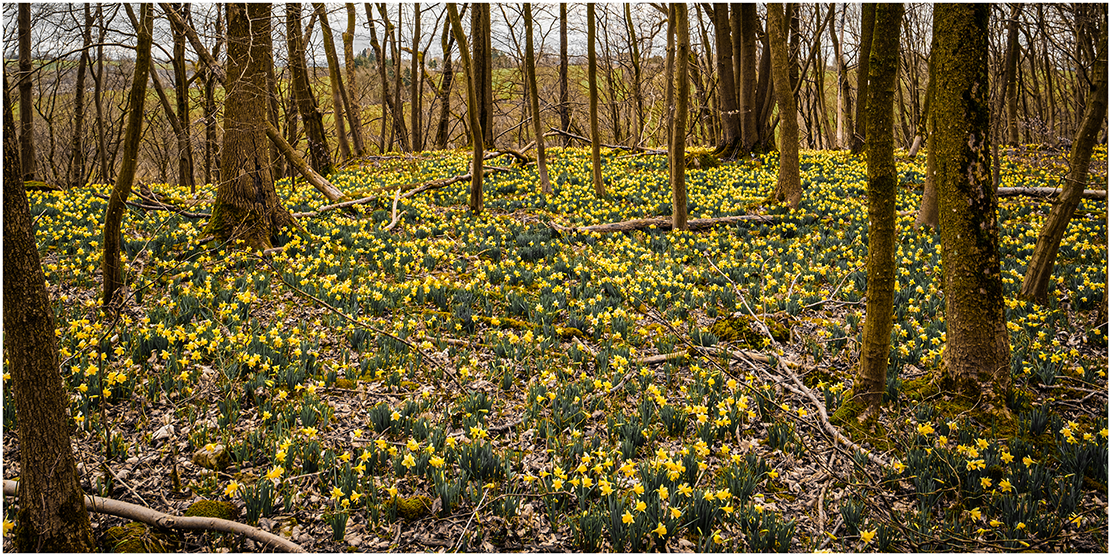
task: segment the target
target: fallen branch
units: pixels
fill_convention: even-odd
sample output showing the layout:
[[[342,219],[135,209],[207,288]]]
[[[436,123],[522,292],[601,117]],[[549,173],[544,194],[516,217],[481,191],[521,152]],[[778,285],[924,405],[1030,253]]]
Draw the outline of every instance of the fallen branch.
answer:
[[[241,534],[268,547],[287,552],[301,553],[306,552],[301,546],[283,537],[238,522],[212,517],[195,517],[173,516],[142,506],[112,499],[103,498],[85,494],[85,505],[88,511],[121,517],[156,527],[169,529],[214,531]],[[4,480],[3,490],[4,496],[17,496],[18,481]]]
[[[377,196],[372,196],[325,206],[315,211],[292,213],[293,218],[313,217],[332,210],[345,208],[372,202],[380,198]]]
[[[1040,197],[1049,197],[1054,196],[1062,192],[1062,189],[1049,187],[1001,187],[996,190],[999,197],[1021,196]],[[1091,190],[1085,189],[1080,197],[1086,199],[1107,200],[1107,190]]]
[[[399,216],[397,211],[400,192],[400,188],[399,187],[395,193],[392,208],[392,219],[389,225],[384,228],[384,231],[389,232],[396,226],[399,221]]]
[[[609,149],[633,151],[656,155],[667,155],[666,150],[650,149],[643,147],[632,147],[620,145],[601,144],[601,146]],[[592,142],[591,139],[556,128],[550,128],[549,132],[544,136],[565,136],[588,144]]]
[[[266,131],[267,136],[271,141],[290,163],[313,187],[319,191],[330,201],[335,202],[344,199],[346,195],[313,169],[304,159],[299,156],[272,123],[268,121]]]
[[[565,227],[552,222],[548,224],[559,233],[609,233],[650,229],[650,228],[671,229],[672,221],[670,217],[657,217],[653,218],[638,219],[580,227]],[[693,219],[688,221],[689,229],[695,231],[709,229],[715,226],[746,221],[757,221],[765,223],[775,222],[772,218],[759,215],[739,215],[726,217]]]

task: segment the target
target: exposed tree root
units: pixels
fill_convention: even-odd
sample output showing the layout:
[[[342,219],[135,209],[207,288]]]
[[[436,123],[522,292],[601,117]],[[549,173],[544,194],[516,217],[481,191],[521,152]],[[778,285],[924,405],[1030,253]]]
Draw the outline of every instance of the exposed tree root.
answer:
[[[103,498],[85,494],[85,505],[88,511],[121,517],[156,527],[168,529],[216,531],[243,535],[268,547],[285,552],[306,552],[301,546],[285,538],[242,523],[213,517],[195,517],[173,516],[142,506],[112,499]],[[17,496],[18,482],[5,479],[3,489],[4,496]]]

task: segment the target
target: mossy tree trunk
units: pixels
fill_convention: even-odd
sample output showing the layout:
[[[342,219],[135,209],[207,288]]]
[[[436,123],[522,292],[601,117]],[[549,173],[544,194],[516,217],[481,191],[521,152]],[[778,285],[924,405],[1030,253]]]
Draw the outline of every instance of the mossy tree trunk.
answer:
[[[129,95],[129,111],[124,135],[123,160],[117,179],[113,187],[105,213],[102,260],[101,266],[103,287],[102,304],[113,312],[118,311],[121,301],[118,291],[124,286],[120,257],[121,230],[125,204],[131,192],[135,174],[140,140],[142,133],[144,106],[151,62],[151,54],[153,15],[151,4],[142,4],[138,21],[136,57],[132,86]],[[125,4],[129,14],[132,14],[130,4]]]
[[[786,23],[783,4],[767,4],[768,17],[767,32],[770,52],[772,60],[772,79],[780,115],[779,168],[776,186],[770,199],[774,201],[786,202],[791,209],[797,208],[801,200],[801,187],[799,169],[797,109],[789,74],[791,63],[787,50],[786,33]]]
[[[868,97],[869,77],[869,56],[861,53],[857,70],[857,100],[856,126],[851,145],[851,152],[856,155],[863,151],[866,139],[865,112],[865,101]],[[859,52],[868,53],[871,49],[871,43],[874,37],[876,3],[863,3],[861,14],[861,28]]]
[[[688,214],[687,191],[685,180],[685,143],[690,83],[688,63],[690,56],[690,45],[687,6],[684,2],[671,5],[671,17],[674,18],[677,38],[676,59],[676,71],[678,79],[675,117],[672,124],[669,161],[672,192],[672,231],[684,231],[688,229]]]
[[[540,114],[537,80],[536,73],[533,34],[533,23],[531,3],[524,3],[524,12],[526,43],[525,66],[533,124],[533,130],[536,143],[538,172],[540,180],[542,194],[546,196],[552,193],[552,189],[547,169],[544,137]]]
[[[269,110],[267,72],[263,62],[269,58],[270,3],[228,3],[226,9],[228,56],[228,75],[236,75],[237,79],[229,79],[224,110],[224,140],[221,152],[221,179],[218,184],[214,208],[205,231],[221,241],[240,240],[253,249],[264,250],[273,247],[279,230],[284,227],[297,228],[297,223],[281,204],[275,192],[270,159],[270,141],[266,134]]]
[[[1045,303],[1055,259],[1062,239],[1087,183],[1090,160],[1107,112],[1108,85],[1107,80],[1107,21],[1105,17],[1099,19],[1100,31],[1099,49],[1091,71],[1093,79],[1081,125],[1075,136],[1069,159],[1069,171],[1062,189],[1040,233],[1024,277],[1020,298],[1038,303]]]
[[[589,114],[591,135],[592,171],[594,189],[597,197],[602,199],[606,194],[605,184],[602,179],[600,154],[601,142],[598,119],[598,103],[596,41],[595,3],[591,2],[587,4],[587,28],[588,74]]]
[[[481,125],[479,121],[479,113],[477,84],[473,70],[474,66],[467,48],[466,36],[463,31],[458,11],[455,3],[448,3],[447,8],[449,19],[456,41],[460,47],[460,55],[467,81],[468,102],[467,109],[472,145],[472,164],[469,206],[475,216],[483,211],[483,190],[482,186],[484,145]]]
[[[886,32],[875,36],[870,53],[869,97],[867,101],[867,132],[868,214],[869,218],[867,270],[868,274],[866,314],[859,367],[853,390],[856,398],[872,416],[878,411],[886,384],[891,335],[896,259],[896,229],[895,210],[898,175],[895,165],[893,128],[894,114],[893,102],[898,64],[899,30],[904,11],[901,3],[882,4],[877,7],[876,24]]]
[[[1005,399],[1011,383],[1009,334],[1006,326],[998,244],[997,197],[992,183],[988,65],[988,26],[990,6],[986,4],[940,4],[935,6],[933,23],[935,80],[932,108],[937,128],[931,147],[935,148],[937,171],[935,177],[938,197],[946,305],[946,346],[943,356],[943,373],[948,388],[957,395],[980,401],[988,412],[1007,413]]]
[[[16,414],[20,474],[13,546],[16,552],[91,552],[95,546],[69,436],[72,423],[68,414],[68,398],[59,371],[59,359],[53,314],[37,248],[21,169],[19,148],[5,74],[4,80],[3,239],[3,342]],[[142,11],[150,15],[150,5],[146,4]]]
[[[302,33],[301,16],[301,3],[287,3],[286,8],[286,32],[292,91],[297,111],[304,127],[309,151],[311,167],[322,176],[326,176],[332,172],[333,164],[321,113],[309,83]]]

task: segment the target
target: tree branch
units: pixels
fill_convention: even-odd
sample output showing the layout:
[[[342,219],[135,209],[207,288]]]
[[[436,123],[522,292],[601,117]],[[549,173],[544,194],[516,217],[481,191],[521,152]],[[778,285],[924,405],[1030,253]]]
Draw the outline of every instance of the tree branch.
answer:
[[[170,529],[216,531],[243,535],[268,547],[286,552],[302,553],[306,551],[299,545],[283,537],[238,522],[212,517],[187,517],[170,515],[142,506],[112,499],[103,498],[85,494],[85,505],[88,511],[116,516],[147,524],[151,526]],[[3,490],[4,496],[17,496],[18,481],[4,480]]]

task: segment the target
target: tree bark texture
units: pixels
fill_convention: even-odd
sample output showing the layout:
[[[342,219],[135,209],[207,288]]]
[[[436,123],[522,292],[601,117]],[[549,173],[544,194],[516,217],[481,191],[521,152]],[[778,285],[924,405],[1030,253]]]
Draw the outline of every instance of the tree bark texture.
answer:
[[[1020,142],[1017,123],[1018,99],[1017,66],[1019,50],[1018,37],[1018,21],[1023,5],[1019,3],[1012,3],[1008,23],[1007,45],[1004,61],[1004,76],[1002,82],[1004,89],[1003,95],[1006,105],[1005,121],[1006,125],[1006,142],[1011,145],[1016,145]]]
[[[286,36],[291,79],[291,87],[297,111],[301,119],[308,145],[309,158],[313,169],[321,175],[328,176],[333,170],[333,163],[323,122],[323,118],[309,83],[302,32],[301,17],[301,3],[286,3]]]
[[[685,145],[689,95],[689,80],[688,61],[690,57],[690,45],[687,6],[684,2],[672,5],[672,15],[676,19],[677,43],[677,98],[675,114],[672,130],[671,152],[669,158],[670,179],[672,188],[672,230],[683,231],[688,229],[688,213],[687,190],[685,180]]]
[[[3,243],[3,341],[16,412],[20,474],[13,546],[17,552],[90,552],[96,547],[84,502],[69,434],[72,422],[68,413],[68,396],[61,379],[54,318],[40,261],[21,169],[19,148],[5,74],[4,80]]]
[[[893,129],[894,111],[893,102],[898,64],[899,32],[904,10],[902,4],[881,4],[877,7],[876,22],[885,31],[874,38],[870,55],[869,96],[867,100],[867,131],[868,215],[867,304],[859,370],[853,386],[855,396],[874,416],[878,410],[886,384],[892,324],[896,265],[896,216],[895,211],[898,174],[895,166]]]
[[[224,140],[221,155],[221,179],[218,185],[214,208],[205,231],[221,241],[241,240],[252,249],[261,250],[272,248],[281,227],[298,227],[291,215],[280,203],[275,192],[271,168],[269,141],[266,131],[268,124],[268,90],[266,72],[263,61],[270,58],[265,51],[271,43],[258,35],[264,31],[269,34],[270,3],[231,3],[226,5],[228,56],[228,74],[239,77],[229,82],[224,115]]]
[[[591,132],[592,174],[595,193],[598,198],[603,198],[606,193],[605,185],[602,179],[600,154],[601,142],[598,120],[598,100],[597,75],[595,2],[587,3],[587,28],[588,70],[589,115]]]
[[[450,22],[457,42],[460,46],[460,55],[468,85],[468,103],[467,108],[472,144],[472,163],[470,195],[469,204],[472,214],[477,215],[483,211],[483,191],[482,187],[483,169],[483,156],[484,146],[481,126],[479,122],[477,81],[473,70],[474,66],[466,46],[466,37],[463,31],[458,11],[454,3],[448,3],[447,8]],[[471,9],[477,9],[477,5]]]
[[[85,89],[86,77],[91,61],[89,53],[89,47],[92,41],[91,34],[94,20],[90,4],[86,3],[83,7],[84,13],[84,24],[82,36],[82,51],[79,59],[75,86],[74,99],[75,112],[74,123],[74,130],[71,143],[71,151],[67,173],[67,180],[69,187],[78,187],[84,184],[87,177],[84,139],[85,131]]]
[[[756,39],[758,24],[755,4],[741,4],[732,6],[733,13],[737,13],[735,20],[740,30],[739,35],[733,37],[736,52],[740,53],[738,64],[740,70],[736,76],[739,99],[738,108],[741,113],[741,124],[743,139],[742,146],[744,152],[751,152],[759,140],[758,118],[756,97],[757,87],[756,64]]]
[[[787,51],[786,32],[786,24],[783,4],[768,4],[768,38],[772,61],[773,82],[780,116],[779,168],[776,186],[772,196],[773,200],[785,202],[792,209],[797,208],[801,200],[797,110],[789,75],[790,62]]]
[[[133,82],[129,95],[129,110],[123,148],[123,162],[111,193],[105,215],[102,262],[101,266],[103,281],[102,304],[113,312],[118,310],[122,301],[118,294],[123,285],[123,276],[120,257],[121,230],[125,204],[130,194],[134,179],[140,140],[142,133],[144,107],[151,60],[153,13],[151,4],[142,4],[138,24],[138,37]],[[125,4],[126,8],[131,15],[131,4]]]
[[[491,26],[490,4],[474,4],[470,7],[472,12],[471,25],[472,48],[473,52],[471,57],[473,74],[475,78],[478,116],[485,148],[494,149],[494,137],[492,67]]]
[[[990,107],[987,65],[989,6],[985,4],[938,4],[934,9],[935,96],[933,106],[936,128],[936,183],[938,197],[946,305],[946,346],[943,357],[944,373],[954,394],[983,400],[988,411],[1007,412],[1005,401],[1011,382],[1009,336],[1005,320],[1003,292],[1000,270],[997,200],[991,174]]]
[[[1107,24],[1104,18],[1100,23],[1099,49],[1090,71],[1093,76],[1092,89],[1088,95],[1087,103],[1081,125],[1074,139],[1069,159],[1070,170],[1065,179],[1064,189],[1057,199],[1040,233],[1025,274],[1020,295],[1022,299],[1044,304],[1047,299],[1048,287],[1058,249],[1072,216],[1084,192],[1093,149],[1107,113],[1108,80],[1107,73]]]
[[[443,54],[443,61],[440,84],[438,90],[440,106],[435,142],[436,148],[441,149],[447,149],[450,118],[450,95],[454,77],[454,71],[452,59],[452,51],[455,41],[451,29],[450,21],[446,21],[441,39],[441,47]]]
[[[33,135],[33,106],[31,74],[32,70],[31,53],[31,3],[20,3],[17,8],[19,80],[18,84],[19,94],[20,130],[19,134],[20,146],[20,157],[23,175],[23,180],[33,180],[35,175],[35,155]]]

